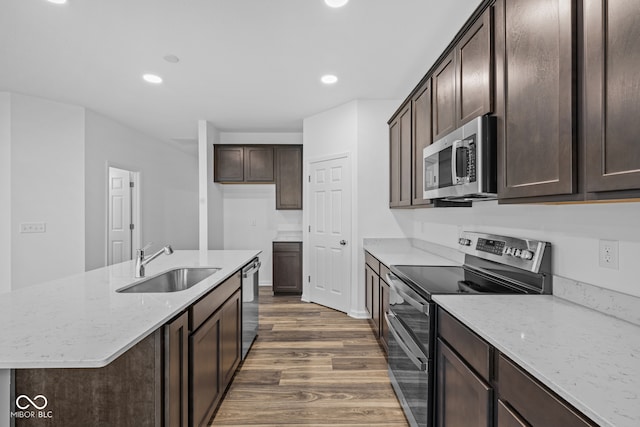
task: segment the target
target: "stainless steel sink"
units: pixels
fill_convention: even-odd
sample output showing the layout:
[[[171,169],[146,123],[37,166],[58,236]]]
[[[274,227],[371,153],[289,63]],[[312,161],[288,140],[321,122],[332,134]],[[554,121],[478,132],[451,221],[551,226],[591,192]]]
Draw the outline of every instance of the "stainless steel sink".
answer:
[[[146,279],[121,289],[118,289],[117,292],[124,293],[161,293],[176,292],[188,289],[220,270],[220,268],[181,268],[170,270],[166,272]]]

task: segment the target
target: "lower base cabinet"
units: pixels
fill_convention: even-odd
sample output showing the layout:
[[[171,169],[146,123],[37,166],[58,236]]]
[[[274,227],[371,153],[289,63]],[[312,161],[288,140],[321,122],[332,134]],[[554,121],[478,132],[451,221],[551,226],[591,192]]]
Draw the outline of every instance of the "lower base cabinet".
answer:
[[[369,253],[365,251],[365,306],[374,335],[379,341],[385,352],[388,352],[388,347],[389,331],[385,319],[385,315],[388,311],[389,307],[389,296],[390,290],[389,286],[384,279],[389,272],[388,268]]]
[[[474,427],[478,426],[517,427],[596,427],[597,425],[502,354],[444,310],[438,307],[437,313],[438,335],[436,351],[436,391],[435,418],[437,427]]]
[[[189,312],[184,312],[164,327],[164,356],[165,362],[164,366],[165,374],[164,404],[165,408],[164,415],[164,425],[174,427],[187,427],[189,423],[189,413],[188,409],[189,401],[189,366],[187,362],[189,358]]]
[[[302,294],[302,242],[273,242],[273,290],[274,294]]]

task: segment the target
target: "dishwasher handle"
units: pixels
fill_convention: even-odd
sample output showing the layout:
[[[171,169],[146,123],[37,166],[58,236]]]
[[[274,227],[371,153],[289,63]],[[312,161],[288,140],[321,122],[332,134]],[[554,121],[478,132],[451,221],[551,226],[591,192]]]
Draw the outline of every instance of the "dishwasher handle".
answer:
[[[253,261],[252,265],[245,267],[246,268],[242,270],[242,278],[246,278],[258,271],[261,266],[261,262],[258,260],[254,262]]]

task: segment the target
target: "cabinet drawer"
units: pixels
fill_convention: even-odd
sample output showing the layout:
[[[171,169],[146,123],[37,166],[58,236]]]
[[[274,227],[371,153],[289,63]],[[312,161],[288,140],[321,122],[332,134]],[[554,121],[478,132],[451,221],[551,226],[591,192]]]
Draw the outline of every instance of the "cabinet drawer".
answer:
[[[190,331],[195,331],[203,323],[217,310],[222,306],[224,302],[238,290],[241,286],[241,273],[239,271],[218,286],[197,302],[190,308],[191,312],[190,320],[191,319]]]
[[[387,280],[387,275],[391,273],[388,267],[385,265],[381,263],[380,264],[380,270],[379,275],[380,273],[380,278],[386,282]]]
[[[588,421],[576,410],[523,371],[519,367],[502,355],[498,359],[498,385],[500,400],[509,404],[531,427],[593,427],[596,426]]]
[[[299,242],[273,242],[273,251],[282,252],[299,252],[301,249],[301,243]]]
[[[365,261],[369,266],[376,274],[380,275],[380,262],[374,257],[369,253],[365,251]]]
[[[489,380],[490,371],[491,349],[490,345],[461,323],[441,308],[438,308],[438,315],[437,319],[438,325],[438,335],[460,354],[460,356],[485,380]]]

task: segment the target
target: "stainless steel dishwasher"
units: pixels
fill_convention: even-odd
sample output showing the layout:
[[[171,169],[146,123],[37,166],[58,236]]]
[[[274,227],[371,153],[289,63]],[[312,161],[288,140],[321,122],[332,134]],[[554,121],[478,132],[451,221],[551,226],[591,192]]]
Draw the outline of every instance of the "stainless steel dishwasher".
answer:
[[[242,360],[244,360],[251,346],[257,335],[259,320],[259,293],[258,289],[259,283],[259,270],[261,263],[258,258],[254,258],[251,262],[244,267],[242,271]]]

